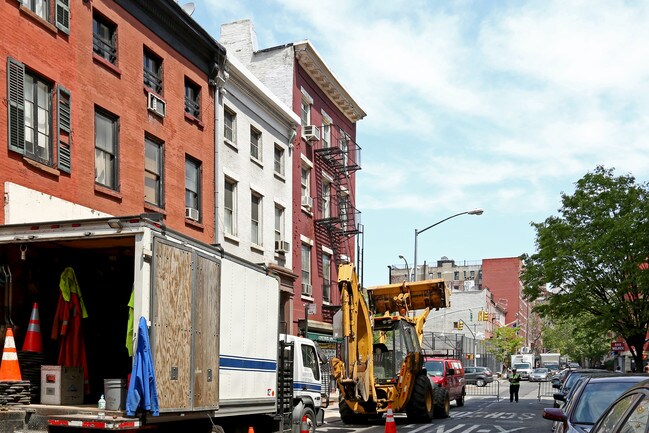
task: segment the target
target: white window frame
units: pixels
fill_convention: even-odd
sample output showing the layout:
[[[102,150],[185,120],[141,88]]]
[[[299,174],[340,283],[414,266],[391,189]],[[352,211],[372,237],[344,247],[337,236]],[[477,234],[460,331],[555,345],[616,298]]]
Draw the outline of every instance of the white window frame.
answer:
[[[301,169],[301,198],[310,197],[310,189],[311,171],[311,167],[302,164]]]
[[[349,155],[348,157],[349,148],[349,141],[350,137],[349,136],[346,132],[341,129],[340,131],[340,135],[339,146],[341,150],[342,158],[342,164],[345,168],[348,164]]]
[[[251,190],[250,203],[251,206],[250,211],[250,217],[251,229],[250,233],[251,237],[251,244],[258,246],[263,246],[263,195],[254,190]],[[255,209],[257,214],[255,220]]]
[[[301,264],[302,284],[312,284],[311,275],[311,258],[312,246],[308,243],[302,241],[301,248]],[[310,294],[301,293],[306,296],[312,296]]]
[[[262,132],[257,128],[251,125],[250,128],[250,156],[254,161],[261,162],[263,161],[263,145]]]
[[[274,147],[274,172],[283,178],[285,175],[285,150],[283,147],[276,143]]]
[[[321,138],[322,148],[331,148],[331,128],[333,123],[331,117],[327,115],[323,110],[322,113],[322,119],[323,117],[322,126]]]
[[[286,211],[285,207],[275,202],[274,228],[275,237],[275,241],[284,241],[285,223],[285,215]]]
[[[301,124],[302,127],[309,125],[311,125],[311,108],[313,104],[313,99],[304,88],[301,88],[302,99],[301,100],[301,110],[300,114]]]
[[[321,217],[324,219],[331,217],[331,202],[332,194],[331,196],[332,186],[332,181],[327,176],[323,176],[322,181],[322,213]]]
[[[224,234],[227,235],[237,237],[237,197],[238,181],[226,176],[224,182]],[[232,185],[231,209],[228,207],[228,203],[226,202],[227,196],[228,185]],[[228,225],[228,216],[230,220]]]
[[[224,142],[236,147],[237,133],[236,135],[237,130],[236,125],[237,127],[237,116],[236,112],[227,106],[224,106],[224,127],[223,131],[224,137]],[[229,114],[232,118],[232,123],[230,126],[226,120]],[[228,138],[227,135],[228,129],[232,138]]]
[[[331,270],[332,254],[329,253],[323,250],[322,256],[323,274],[323,282],[322,286],[323,292],[323,302],[327,303],[331,302]]]

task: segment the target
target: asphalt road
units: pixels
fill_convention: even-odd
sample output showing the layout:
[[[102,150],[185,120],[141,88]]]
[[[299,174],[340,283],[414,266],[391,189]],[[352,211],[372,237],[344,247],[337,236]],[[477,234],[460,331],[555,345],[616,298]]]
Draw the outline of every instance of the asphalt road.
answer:
[[[426,424],[415,424],[409,423],[405,415],[395,414],[395,420],[398,433],[508,433],[516,432],[527,433],[551,433],[552,422],[542,418],[543,408],[552,407],[553,401],[549,395],[551,391],[544,385],[542,394],[547,394],[539,400],[539,383],[522,382],[519,397],[519,402],[510,403],[507,383],[503,380],[500,384],[499,398],[496,397],[497,388],[491,386],[492,395],[486,395],[490,388],[470,388],[468,393],[472,394],[474,390],[481,395],[467,395],[464,407],[456,407],[452,401],[450,417],[446,419],[436,419]],[[375,433],[384,432],[385,428],[384,420],[370,425],[346,425],[341,422],[338,413],[337,404],[326,409],[325,424],[317,428],[318,433],[348,433],[352,432]]]

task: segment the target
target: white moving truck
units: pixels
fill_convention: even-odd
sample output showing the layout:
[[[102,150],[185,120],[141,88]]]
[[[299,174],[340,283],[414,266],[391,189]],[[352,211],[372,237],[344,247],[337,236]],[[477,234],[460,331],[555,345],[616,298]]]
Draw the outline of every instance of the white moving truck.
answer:
[[[534,354],[516,354],[511,356],[511,369],[516,369],[518,374],[520,374],[522,380],[528,380],[530,375],[534,368],[535,357]]]
[[[275,431],[299,433],[306,426],[312,433],[323,418],[321,391],[322,376],[317,346],[312,340],[279,334],[279,280],[262,267],[228,255],[219,247],[202,243],[165,227],[158,213],[136,216],[0,226],[0,262],[13,272],[13,313],[18,343],[23,341],[32,302],[38,302],[45,346],[43,357],[48,364],[56,364],[60,345],[49,337],[59,295],[59,278],[64,269],[73,268],[89,316],[81,320],[86,352],[90,392],[83,397],[85,406],[30,405],[31,419],[45,418],[52,429],[86,428],[137,431],[247,432],[250,426],[256,432]],[[133,360],[126,349],[129,309],[127,305],[133,292],[134,333],[142,316],[147,320],[159,403],[159,417],[139,410],[135,417],[127,417],[123,407],[106,411],[105,418],[100,418],[95,408],[104,387],[104,379],[126,379],[131,371]]]

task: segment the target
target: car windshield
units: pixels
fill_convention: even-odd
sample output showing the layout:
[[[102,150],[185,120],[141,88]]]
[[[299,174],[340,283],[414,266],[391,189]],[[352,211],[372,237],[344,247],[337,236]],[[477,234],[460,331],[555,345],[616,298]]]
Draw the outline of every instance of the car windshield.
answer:
[[[530,369],[531,367],[529,363],[517,363],[516,365],[515,363],[513,368],[518,370],[523,369]]]
[[[576,404],[572,421],[581,424],[593,424],[612,402],[629,388],[632,384],[628,382],[604,382],[600,383],[590,383],[586,384],[581,395],[579,396],[579,400]]]
[[[429,375],[432,375],[440,377],[443,376],[443,362],[439,361],[426,361],[425,363],[425,367]]]
[[[546,368],[536,368],[533,373],[542,374],[544,374],[548,372],[548,369]]]

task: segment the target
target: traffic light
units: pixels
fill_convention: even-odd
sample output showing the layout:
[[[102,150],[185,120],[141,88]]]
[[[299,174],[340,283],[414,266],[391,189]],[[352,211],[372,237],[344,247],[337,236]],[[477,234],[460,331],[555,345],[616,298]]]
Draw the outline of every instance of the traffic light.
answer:
[[[458,330],[463,330],[463,325],[465,324],[461,321],[459,321],[458,324]]]
[[[483,312],[481,309],[478,313],[478,321],[483,321]]]
[[[483,320],[485,321],[489,321],[489,313],[487,312],[483,312]]]

